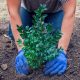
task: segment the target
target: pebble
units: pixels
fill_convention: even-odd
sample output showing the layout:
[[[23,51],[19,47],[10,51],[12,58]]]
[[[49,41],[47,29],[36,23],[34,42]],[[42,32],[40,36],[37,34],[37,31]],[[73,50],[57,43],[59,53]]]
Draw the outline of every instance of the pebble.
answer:
[[[6,64],[2,64],[1,67],[1,69],[5,71],[6,70],[8,69],[8,65]]]
[[[4,80],[4,79],[3,75],[0,75],[0,80]]]

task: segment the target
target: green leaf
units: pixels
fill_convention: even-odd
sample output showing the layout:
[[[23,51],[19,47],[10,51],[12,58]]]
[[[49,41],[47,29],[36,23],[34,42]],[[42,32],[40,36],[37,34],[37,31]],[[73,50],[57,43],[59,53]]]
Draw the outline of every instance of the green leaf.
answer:
[[[23,26],[21,26],[17,25],[17,29],[21,34],[23,31]]]
[[[47,32],[51,33],[53,30],[52,24],[49,23],[49,25],[48,23],[46,27],[47,31]]]
[[[19,46],[23,45],[22,44],[22,40],[21,39],[17,39],[19,40],[17,41]]]

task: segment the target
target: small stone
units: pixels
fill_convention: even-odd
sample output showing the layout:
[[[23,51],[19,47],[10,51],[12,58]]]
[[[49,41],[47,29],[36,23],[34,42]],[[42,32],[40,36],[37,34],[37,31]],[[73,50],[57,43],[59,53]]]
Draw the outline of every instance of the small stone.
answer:
[[[10,37],[6,35],[6,34],[2,35],[6,38],[8,38]]]
[[[1,66],[2,70],[7,70],[8,66],[7,64],[2,64]]]
[[[0,75],[0,80],[4,80],[4,79],[3,75]]]

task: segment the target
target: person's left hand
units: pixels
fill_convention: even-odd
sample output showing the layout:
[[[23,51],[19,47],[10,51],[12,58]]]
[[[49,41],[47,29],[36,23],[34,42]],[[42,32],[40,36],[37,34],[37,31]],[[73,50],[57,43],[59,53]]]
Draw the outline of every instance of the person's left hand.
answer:
[[[63,51],[61,51],[59,55],[59,56],[52,60],[46,63],[48,64],[45,65],[44,72],[45,75],[50,75],[51,76],[56,74],[61,75],[63,73],[64,73],[67,68],[67,60],[66,53]]]

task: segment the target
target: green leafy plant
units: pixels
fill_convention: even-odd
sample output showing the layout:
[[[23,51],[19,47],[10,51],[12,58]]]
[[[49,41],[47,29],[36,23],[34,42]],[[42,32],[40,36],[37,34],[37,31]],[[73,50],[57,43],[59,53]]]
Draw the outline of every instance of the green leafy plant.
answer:
[[[44,5],[40,5],[40,7],[36,10],[35,11],[34,10],[35,14],[33,17],[33,23],[32,27],[26,26],[27,27],[18,26],[18,30],[20,34],[21,38],[22,36],[23,42],[23,44],[22,42],[19,38],[18,42],[20,46],[22,44],[25,46],[22,48],[24,50],[24,54],[28,61],[29,65],[32,69],[34,69],[38,68],[46,62],[53,59],[58,55],[58,51],[62,49],[58,48],[57,49],[57,44],[62,35],[60,31],[58,30],[53,29],[51,24],[49,23],[44,23],[44,20],[47,15],[46,15],[42,13],[46,10],[46,6]]]

